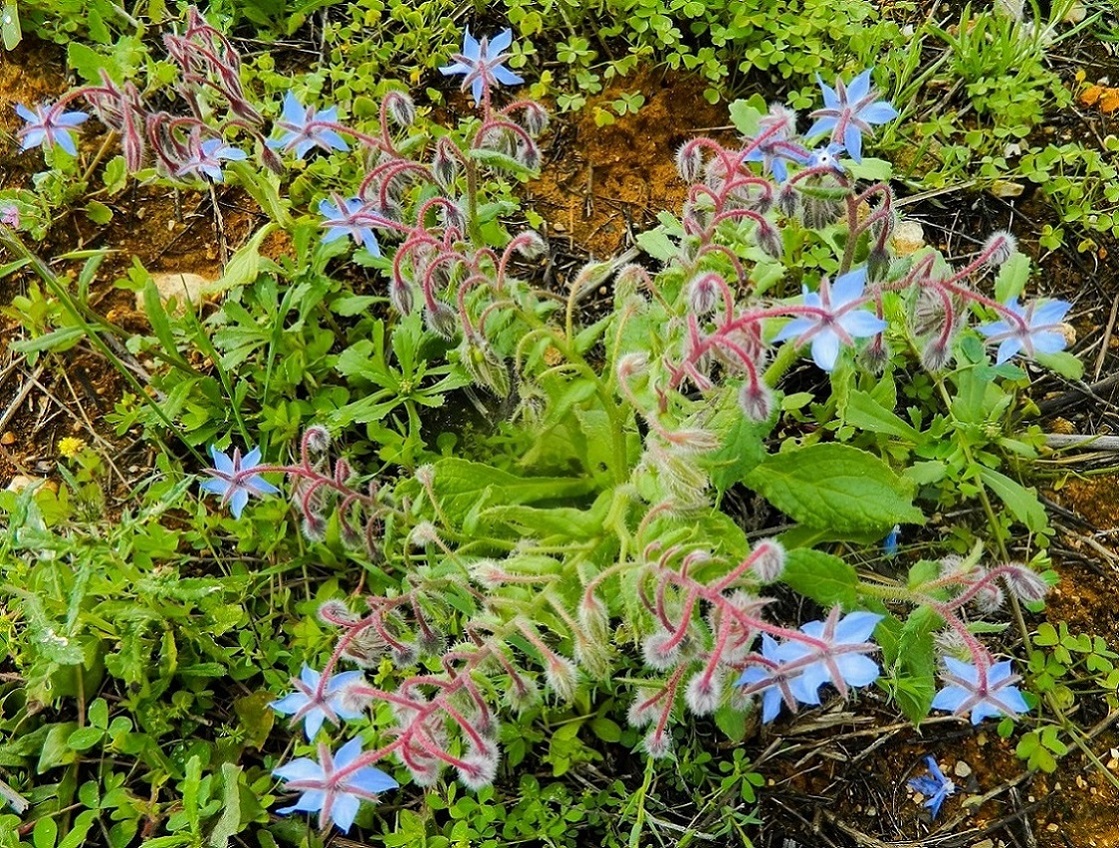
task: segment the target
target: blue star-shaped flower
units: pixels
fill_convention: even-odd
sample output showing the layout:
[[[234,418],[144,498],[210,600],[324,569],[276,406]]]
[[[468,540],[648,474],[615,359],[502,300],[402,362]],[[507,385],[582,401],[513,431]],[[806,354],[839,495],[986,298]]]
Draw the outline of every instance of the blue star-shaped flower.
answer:
[[[878,648],[869,640],[882,615],[864,611],[853,612],[840,619],[840,607],[833,608],[826,620],[806,623],[799,628],[805,634],[826,643],[827,647],[822,650],[803,643],[786,643],[796,647],[801,657],[813,658],[792,685],[794,693],[802,703],[819,703],[818,687],[830,682],[842,696],[847,694],[848,686],[862,687],[874,682],[880,674],[879,666],[865,654]]]
[[[795,711],[798,698],[791,685],[799,675],[800,671],[787,671],[782,666],[785,662],[796,658],[796,652],[789,649],[790,643],[780,644],[768,634],[762,633],[762,657],[778,665],[775,666],[753,665],[745,669],[735,684],[745,687],[744,692],[748,694],[762,693],[762,721],[767,724],[778,715],[782,702]],[[808,703],[819,704],[818,698]]]
[[[324,199],[320,201],[319,210],[325,219],[321,225],[327,230],[322,239],[325,244],[350,235],[355,243],[362,244],[374,256],[381,256],[377,239],[365,213],[366,205],[358,198],[345,199],[336,196],[334,202]]]
[[[850,271],[840,276],[830,286],[826,279],[822,281],[818,293],[810,292],[806,285],[803,290],[803,305],[822,310],[822,314],[810,314],[795,318],[783,327],[773,341],[779,342],[794,338],[798,347],[810,342],[813,360],[822,370],[830,372],[834,369],[841,347],[854,345],[854,339],[874,336],[886,329],[887,323],[868,311],[860,309],[867,273],[865,267]]]
[[[332,675],[320,693],[321,674],[304,664],[299,677],[291,681],[296,691],[269,705],[280,714],[293,716],[292,723],[304,721],[304,730],[308,740],[313,740],[326,719],[337,726],[341,719],[349,720],[361,717],[362,711],[346,704],[345,696],[350,687],[365,683],[364,675],[360,671],[347,672]]]
[[[332,107],[319,111],[312,107],[303,107],[293,93],[289,90],[285,95],[281,117],[274,125],[283,133],[279,138],[269,139],[266,143],[269,148],[286,151],[294,151],[297,158],[302,159],[313,147],[318,147],[327,152],[334,150],[347,151],[350,147],[335,128],[337,124],[337,107]]]
[[[945,799],[955,793],[956,789],[954,782],[943,774],[934,757],[926,756],[926,763],[928,767],[929,775],[911,779],[907,782],[911,788],[925,797],[924,806],[930,809],[932,818],[936,818]]]
[[[72,156],[77,156],[77,150],[71,130],[88,120],[89,116],[79,111],[64,112],[60,106],[37,105],[32,110],[22,104],[16,104],[15,109],[18,114],[27,124],[16,133],[21,140],[21,150],[25,151],[38,146],[49,148],[56,144]]]
[[[369,765],[354,766],[363,753],[360,738],[346,743],[333,757],[326,745],[319,745],[319,762],[309,758],[299,758],[273,771],[274,775],[286,781],[286,789],[302,792],[294,805],[279,809],[280,815],[295,812],[318,812],[320,827],[325,828],[330,821],[344,832],[348,832],[354,821],[362,800],[377,802],[379,793],[398,788],[398,782],[380,770]]]
[[[439,68],[444,75],[463,74],[462,90],[471,89],[475,103],[481,103],[484,95],[496,85],[518,85],[524,82],[523,78],[504,68],[503,64],[509,57],[508,49],[512,41],[511,29],[507,29],[490,39],[483,37],[480,42],[473,38],[467,28],[464,32],[464,41],[462,53],[452,55],[453,64]]]
[[[195,151],[191,159],[176,170],[175,176],[182,177],[186,176],[207,177],[217,184],[225,181],[221,168],[221,161],[244,161],[249,157],[245,152],[224,142],[223,140],[214,138],[202,141]]]
[[[1010,661],[995,663],[987,671],[982,682],[978,667],[946,656],[944,660],[946,668],[940,675],[948,685],[937,693],[932,702],[932,708],[955,713],[961,716],[970,711],[970,720],[973,725],[980,723],[984,718],[1003,715],[1013,718],[1019,714],[1028,711],[1029,707],[1019,689],[1011,684],[1019,679],[1018,675],[1012,674]]]
[[[206,470],[214,479],[204,481],[200,486],[206,492],[221,495],[223,504],[228,503],[235,517],[239,518],[249,499],[250,494],[261,496],[278,493],[279,489],[266,481],[257,473],[252,472],[260,464],[261,454],[259,447],[252,450],[242,458],[239,448],[234,450],[232,458],[217,450],[215,446],[210,446],[209,450],[214,461],[214,467]]]
[[[1037,353],[1055,353],[1064,349],[1066,341],[1061,325],[1072,304],[1063,300],[1037,301],[1029,302],[1023,307],[1013,300],[1004,304],[1008,310],[1022,319],[1022,324],[1009,318],[982,325],[977,328],[987,338],[989,343],[1000,343],[995,364],[1000,364],[1023,351],[1031,358]]]
[[[861,163],[862,133],[873,135],[872,125],[883,124],[899,116],[890,102],[877,100],[877,93],[871,88],[871,70],[867,69],[856,77],[849,85],[845,85],[842,79],[837,78],[835,90],[828,86],[817,76],[824,97],[825,107],[812,112],[809,116],[817,119],[807,134],[810,138],[830,131],[833,142],[842,144],[852,159]]]

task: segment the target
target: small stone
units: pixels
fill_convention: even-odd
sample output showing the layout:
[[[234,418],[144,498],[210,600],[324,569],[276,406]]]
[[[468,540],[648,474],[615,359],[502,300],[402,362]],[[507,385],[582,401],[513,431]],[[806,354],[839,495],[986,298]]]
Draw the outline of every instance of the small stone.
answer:
[[[40,484],[46,481],[44,478],[31,477],[23,475],[15,475],[6,487],[8,491],[19,493],[29,486]]]
[[[17,438],[16,434],[11,431],[6,431],[0,438],[0,445],[7,446],[14,444],[16,442]]]
[[[1059,830],[1059,826],[1055,823],[1051,823],[1046,826],[1046,830],[1049,832],[1056,832]]]
[[[165,303],[172,297],[176,298],[181,309],[188,302],[197,305],[209,292],[213,284],[212,280],[199,274],[186,272],[152,273],[152,280],[159,294],[161,302]],[[136,308],[142,312],[145,308],[143,291],[137,291],[136,296]]]
[[[962,778],[965,778],[972,774],[972,769],[967,763],[961,760],[956,763],[954,770],[955,775]]]
[[[988,738],[985,732],[981,732],[977,735],[976,740],[977,744],[981,746],[988,744]]]
[[[909,256],[926,245],[923,228],[919,222],[911,220],[903,220],[895,227],[891,242],[894,252],[900,257]]]

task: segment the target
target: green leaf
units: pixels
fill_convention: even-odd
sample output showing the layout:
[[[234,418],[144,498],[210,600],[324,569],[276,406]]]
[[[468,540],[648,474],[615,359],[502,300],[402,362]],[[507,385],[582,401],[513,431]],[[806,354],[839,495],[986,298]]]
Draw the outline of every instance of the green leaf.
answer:
[[[1041,532],[1049,526],[1047,516],[1034,488],[1026,488],[1011,478],[997,471],[981,466],[977,466],[980,477],[985,485],[999,497],[1017,519],[1033,532]]]
[[[849,610],[859,604],[858,579],[854,568],[838,557],[819,551],[803,548],[788,550],[785,569],[780,580],[798,593],[808,597],[826,608],[838,603]]]
[[[613,744],[619,742],[622,737],[622,731],[620,726],[616,722],[604,717],[596,717],[590,721],[590,726],[595,736],[605,742]]]
[[[269,223],[259,229],[230,259],[221,276],[213,285],[211,290],[215,292],[223,292],[235,287],[248,285],[254,282],[263,271],[275,269],[275,263],[263,257],[260,252],[261,245],[269,233],[275,228],[275,224]]]
[[[915,442],[921,441],[921,433],[894,413],[876,401],[869,393],[859,390],[852,390],[849,395],[844,415],[847,423],[867,431],[889,435]]]
[[[32,832],[32,842],[35,848],[54,848],[58,832],[58,823],[53,817],[47,816],[40,819],[36,822]]]
[[[13,50],[21,42],[22,34],[17,6],[15,0],[8,0],[3,7],[0,19],[0,34],[2,34],[4,49]]]
[[[221,767],[222,781],[222,811],[208,838],[207,843],[212,848],[228,848],[230,838],[241,831],[241,800],[240,785],[241,767],[231,763],[223,763]]]
[[[579,497],[593,490],[595,481],[583,478],[543,477],[521,477],[486,464],[455,458],[449,458],[435,463],[433,487],[443,509],[451,520],[463,521],[471,511],[499,504],[522,504],[548,500],[561,500]]]
[[[679,248],[661,228],[655,228],[639,234],[636,239],[638,246],[650,256],[663,262],[667,262],[679,254]]]
[[[855,179],[872,182],[884,182],[890,180],[893,175],[893,165],[887,160],[870,157],[865,157],[861,163],[850,161],[844,164]]]
[[[74,346],[80,340],[85,337],[85,330],[81,327],[64,327],[52,331],[36,338],[11,343],[10,348],[20,353],[29,353],[48,350],[67,350]]]
[[[746,713],[742,710],[729,706],[719,707],[714,714],[714,721],[716,725],[731,741],[740,742],[744,740],[747,728],[746,723]]]
[[[753,98],[749,100],[736,100],[731,103],[728,108],[731,121],[738,133],[748,137],[754,136],[758,132],[760,120],[764,113],[764,108],[759,109]]]
[[[800,523],[819,528],[843,532],[862,531],[888,532],[895,524],[923,522],[923,514],[912,505],[913,485],[894,473],[886,463],[871,454],[847,445],[823,443],[769,456],[745,478],[745,482],[760,493],[773,505]]]
[[[1074,355],[1066,351],[1051,354],[1037,353],[1034,357],[1038,363],[1068,379],[1077,380],[1082,378],[1084,373],[1083,363]]]
[[[498,151],[482,148],[473,148],[467,153],[471,158],[489,167],[507,171],[521,177],[528,178],[534,176],[538,172],[513,157]]]
[[[1005,262],[1001,265],[995,282],[995,299],[1000,303],[1006,303],[1011,300],[1017,300],[1025,288],[1028,281],[1031,265],[1031,258],[1025,253],[1015,253]]]
[[[98,810],[85,810],[76,817],[70,830],[61,841],[57,843],[57,848],[79,848],[87,844],[86,837],[98,815]]]

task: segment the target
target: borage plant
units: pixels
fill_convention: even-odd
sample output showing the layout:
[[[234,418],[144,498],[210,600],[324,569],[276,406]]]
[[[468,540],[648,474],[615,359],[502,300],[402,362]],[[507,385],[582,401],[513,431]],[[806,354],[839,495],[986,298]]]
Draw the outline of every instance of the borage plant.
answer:
[[[1010,560],[1007,518],[995,515],[989,494],[1005,501],[1011,517],[1045,536],[1036,496],[998,469],[1004,413],[1027,374],[1008,360],[1021,354],[1065,369],[1062,301],[1018,303],[1028,270],[1009,233],[996,233],[959,269],[931,248],[901,257],[892,245],[898,218],[888,182],[859,183],[865,137],[897,114],[872,88],[870,71],[823,88],[825,104],[805,137],[798,134],[796,114],[779,105],[745,118],[751,131],[737,147],[698,137],[677,152],[679,173],[690,186],[683,214],[639,239],[663,269],[613,262],[589,264],[574,277],[565,296],[537,290],[527,280],[548,244],[535,232],[506,235],[483,200],[490,173],[530,176],[538,166],[547,113],[532,100],[497,106],[495,85],[520,81],[503,67],[510,34],[466,42],[444,73],[463,76],[480,114],[421,153],[422,136],[394,137],[415,118],[411,99],[399,92],[383,99],[378,133],[364,133],[288,95],[269,139],[259,112],[244,98],[233,46],[192,9],[186,34],[166,39],[181,70],[189,116],[147,112],[134,89],[105,80],[31,113],[23,143],[65,146],[78,119],[64,109],[80,95],[120,135],[129,167],[140,168],[149,148],[165,177],[216,180],[247,154],[229,143],[243,133],[263,163],[279,172],[285,155],[364,153],[375,163],[351,192],[334,192],[317,202],[323,242],[351,241],[386,270],[390,301],[402,317],[393,332],[414,358],[448,357],[453,371],[441,391],[471,383],[508,402],[513,411],[489,433],[475,433],[467,457],[429,453],[425,464],[370,482],[345,459],[324,460],[330,437],[322,426],[306,430],[296,465],[266,464],[260,451],[211,452],[215,463],[204,486],[241,516],[251,497],[276,493],[268,474],[288,476],[306,536],[316,543],[347,545],[353,560],[399,580],[392,590],[364,598],[362,610],[329,600],[319,613],[340,635],[321,671],[307,664],[275,709],[300,721],[310,742],[343,721],[372,721],[378,743],[369,751],[356,739],[276,769],[299,799],[284,811],[318,812],[322,824],[350,828],[361,803],[397,785],[378,765],[396,759],[419,785],[431,785],[449,766],[469,788],[487,786],[498,775],[502,712],[513,709],[529,721],[543,693],[585,706],[585,683],[614,688],[623,671],[633,683],[629,721],[647,729],[643,747],[653,757],[668,756],[680,708],[720,721],[760,703],[761,720],[824,701],[825,686],[846,698],[876,682],[914,722],[936,708],[971,718],[1015,717],[1031,708],[1010,665],[979,641],[966,613],[1041,601],[1047,585],[1035,568]],[[931,499],[978,497],[989,516],[998,562],[982,566],[982,550],[913,563],[904,584],[896,573],[862,580],[851,564],[816,547],[829,542],[867,551],[897,526],[923,522],[916,486]],[[718,506],[732,486],[753,490],[793,522],[755,543]],[[789,372],[806,346],[829,382],[809,428],[783,385],[806,378]],[[939,411],[915,404],[898,416],[895,377],[922,367],[945,403]],[[826,611],[816,622],[783,622],[762,589],[776,583],[809,597]],[[613,278],[614,313],[588,326],[579,324],[579,296]],[[792,426],[774,454],[766,446],[783,410]],[[364,417],[352,408],[340,411],[338,430]],[[378,670],[377,686],[342,662]],[[935,692],[936,655],[943,656],[942,688]],[[200,95],[217,93],[224,119]],[[994,298],[980,284],[996,268]],[[1000,346],[992,366],[982,340]],[[296,226],[276,202],[279,224]]]
[[[561,701],[578,701],[586,681],[602,686],[644,661],[628,715],[652,757],[668,756],[677,708],[717,717],[745,709],[760,695],[762,720],[822,701],[826,686],[845,698],[877,682],[915,722],[935,708],[971,718],[1016,717],[1031,708],[1010,665],[978,640],[964,610],[995,613],[1005,600],[1039,602],[1048,585],[1033,567],[1010,561],[1000,522],[991,526],[1001,563],[981,565],[982,551],[913,563],[907,581],[860,579],[850,563],[814,547],[826,541],[864,545],[924,518],[913,502],[917,482],[1005,498],[1017,515],[1026,491],[965,440],[969,401],[985,416],[1026,377],[1011,356],[1046,357],[1063,349],[1063,301],[1018,303],[1023,278],[1012,235],[997,232],[964,266],[953,270],[934,249],[900,258],[891,247],[897,216],[889,184],[860,185],[851,169],[861,165],[864,136],[896,114],[871,88],[869,72],[830,88],[806,138],[797,134],[795,115],[779,105],[756,117],[756,131],[736,148],[699,137],[680,148],[678,169],[691,186],[682,218],[642,237],[642,245],[665,265],[654,277],[641,265],[590,264],[576,276],[565,299],[535,290],[519,277],[547,248],[537,233],[521,233],[496,250],[484,242],[477,201],[485,167],[528,173],[540,162],[535,136],[546,126],[541,106],[520,100],[498,111],[493,102],[508,36],[472,40],[444,71],[463,75],[482,114],[462,134],[440,138],[428,160],[407,158],[386,138],[372,139],[290,102],[285,106],[280,147],[294,153],[370,145],[382,158],[354,192],[322,201],[324,240],[350,238],[372,254],[389,253],[389,296],[402,316],[417,315],[474,384],[516,402],[511,419],[475,439],[470,458],[445,456],[370,489],[345,459],[324,466],[325,429],[307,431],[299,465],[258,465],[221,457],[205,487],[238,507],[267,484],[260,474],[287,475],[308,537],[322,541],[329,527],[400,578],[400,590],[365,598],[361,610],[330,600],[319,615],[341,635],[321,671],[305,665],[292,693],[274,703],[315,739],[322,726],[372,717],[379,743],[368,751],[352,740],[333,755],[329,746],[276,771],[300,797],[293,807],[348,829],[359,804],[396,785],[377,765],[395,758],[419,785],[431,785],[448,766],[470,788],[491,784],[499,771],[500,713],[531,709],[545,690]],[[832,397],[820,405],[820,426],[768,455],[764,446],[788,398],[779,387],[804,346],[829,378]],[[754,544],[717,506],[734,485],[752,488],[794,521],[792,528]],[[928,370],[949,407],[928,420],[918,406],[898,418],[893,377],[919,365]],[[776,620],[762,588],[779,582],[812,598],[828,610],[821,620],[791,626]],[[578,325],[578,296],[612,275],[617,295],[614,314],[588,327]],[[880,455],[852,444],[853,422],[897,439],[883,453],[908,467],[900,476]],[[378,670],[381,685],[340,669],[344,661]],[[984,275],[1001,266],[993,298],[978,287]],[[802,284],[799,299],[779,296],[786,277]],[[963,459],[937,456],[946,435]],[[935,654],[943,656],[942,689],[934,692]],[[981,339],[1000,346],[993,366],[982,352]],[[994,392],[971,398],[977,380]],[[994,319],[969,328],[972,313]]]

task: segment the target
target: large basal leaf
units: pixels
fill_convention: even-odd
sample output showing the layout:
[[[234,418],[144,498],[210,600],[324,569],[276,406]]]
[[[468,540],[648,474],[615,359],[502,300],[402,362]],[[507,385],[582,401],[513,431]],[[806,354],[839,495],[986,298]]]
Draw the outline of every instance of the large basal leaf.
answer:
[[[543,477],[521,477],[484,464],[455,458],[450,458],[436,462],[433,486],[442,508],[452,521],[464,521],[470,511],[500,504],[513,505],[577,498],[593,490],[595,481],[585,478]]]
[[[745,478],[745,482],[760,493],[774,506],[798,522],[809,526],[845,532],[874,531],[885,534],[896,524],[923,522],[922,512],[912,505],[913,485],[894,473],[886,463],[871,454],[847,445],[826,443],[769,456]]]

